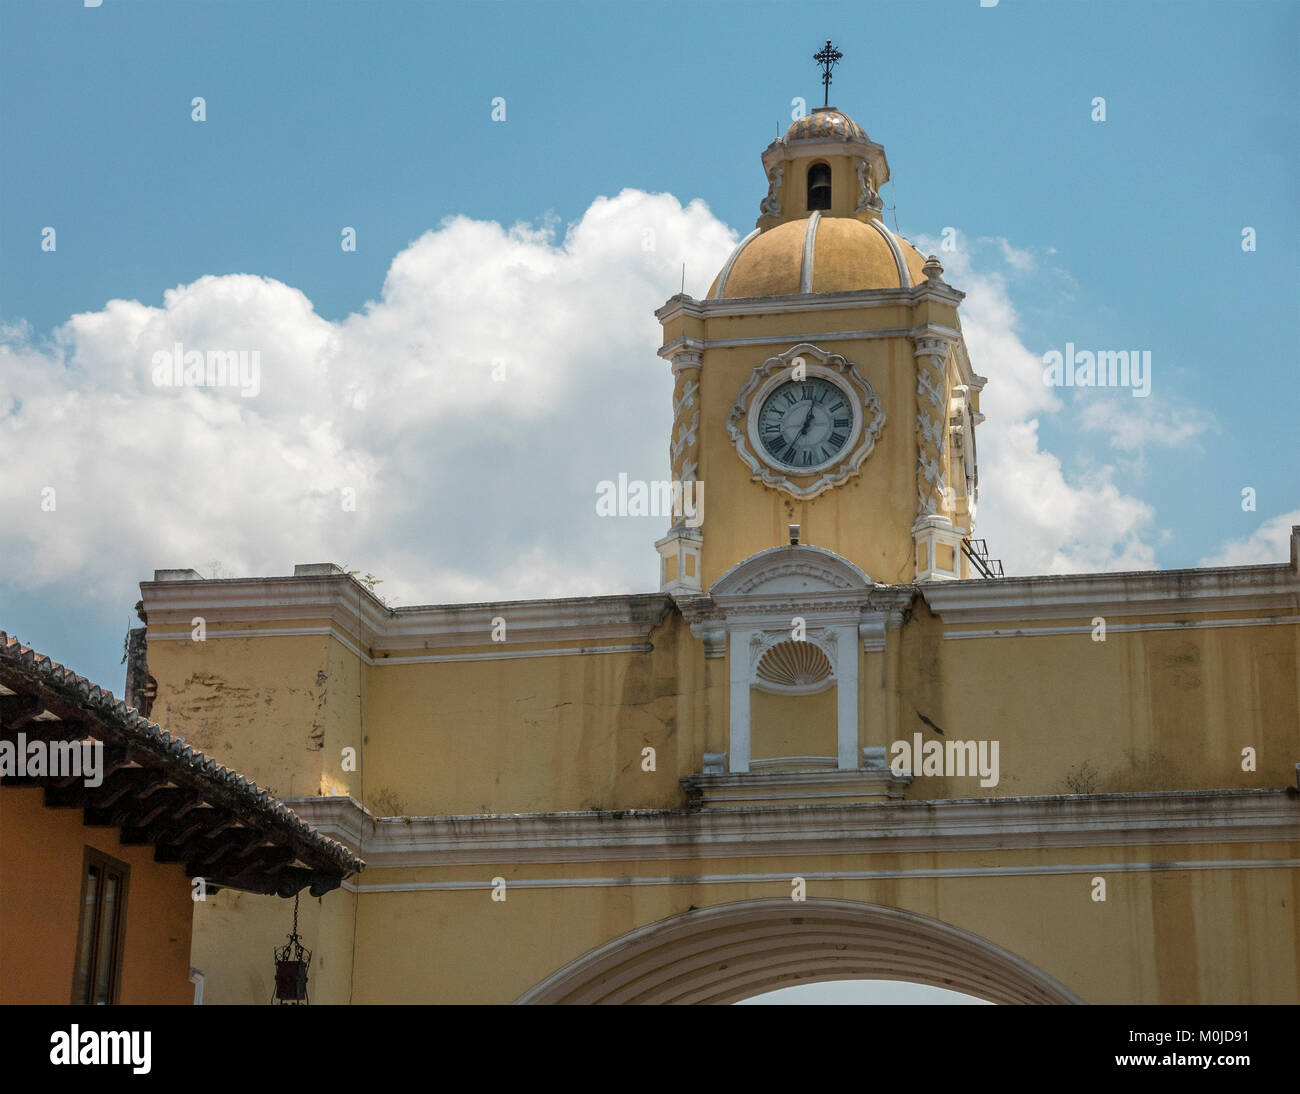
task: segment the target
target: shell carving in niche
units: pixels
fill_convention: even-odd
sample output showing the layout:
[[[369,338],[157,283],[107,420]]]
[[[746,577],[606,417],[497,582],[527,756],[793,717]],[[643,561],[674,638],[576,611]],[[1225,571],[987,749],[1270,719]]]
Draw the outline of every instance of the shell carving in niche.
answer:
[[[832,673],[832,667],[825,653],[812,642],[787,640],[769,649],[762,658],[757,669],[757,676],[762,680],[777,687],[807,688],[828,680]]]

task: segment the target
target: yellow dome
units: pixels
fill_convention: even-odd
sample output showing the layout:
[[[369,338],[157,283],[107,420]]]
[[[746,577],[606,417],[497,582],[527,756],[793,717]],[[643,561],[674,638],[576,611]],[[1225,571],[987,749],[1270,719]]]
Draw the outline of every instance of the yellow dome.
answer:
[[[738,246],[708,292],[709,299],[734,299],[806,293],[828,293],[864,290],[910,288],[926,279],[922,271],[925,259],[911,244],[890,232],[880,221],[813,215],[752,233]]]

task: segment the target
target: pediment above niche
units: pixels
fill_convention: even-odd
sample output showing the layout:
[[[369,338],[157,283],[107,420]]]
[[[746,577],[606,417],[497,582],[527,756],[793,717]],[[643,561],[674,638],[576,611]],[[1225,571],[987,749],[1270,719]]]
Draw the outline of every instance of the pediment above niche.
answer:
[[[869,589],[872,583],[869,577],[852,563],[830,551],[812,546],[799,545],[774,548],[758,553],[729,570],[716,581],[710,590],[713,596],[800,597],[821,593],[852,593]]]
[[[792,564],[774,568],[749,580],[732,591],[736,594],[774,595],[781,594],[799,595],[814,592],[850,589],[854,587],[828,568],[809,565]]]

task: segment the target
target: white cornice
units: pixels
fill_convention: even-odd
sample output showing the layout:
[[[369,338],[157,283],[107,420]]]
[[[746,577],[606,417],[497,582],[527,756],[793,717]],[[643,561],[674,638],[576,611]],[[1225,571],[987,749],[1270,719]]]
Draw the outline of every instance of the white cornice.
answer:
[[[1107,633],[1148,632],[1167,630],[1193,630],[1264,626],[1300,625],[1300,615],[1249,618],[1215,618],[1196,620],[1181,620],[1165,622],[1146,622],[1129,624],[1107,623]],[[943,635],[944,640],[960,640],[1034,637],[1090,634],[1096,629],[1089,620],[1072,626],[995,628],[948,631]]]
[[[931,609],[947,624],[1049,619],[1113,618],[1122,616],[1224,612],[1300,611],[1300,577],[1285,565],[967,580],[923,585],[920,592]]]
[[[927,322],[911,329],[908,334],[914,343],[914,353],[918,356],[924,355],[945,354],[948,348],[956,345],[962,341],[962,336],[959,330],[942,324]]]
[[[827,882],[980,879],[995,877],[1030,877],[1084,875],[1145,874],[1172,872],[1276,869],[1294,871],[1300,867],[1300,858],[1266,859],[1234,859],[1134,861],[1127,857],[1119,861],[1068,862],[1022,865],[989,865],[974,863],[958,866],[928,866],[906,869],[879,868],[863,870],[803,871],[800,875],[808,882]],[[632,875],[526,878],[509,882],[513,889],[607,888],[624,890],[630,887],[652,886],[753,885],[763,884],[780,885],[788,889],[791,876],[790,870],[775,872],[733,873],[705,873],[689,875]],[[471,877],[451,880],[421,880],[390,882],[343,882],[343,890],[358,893],[402,892],[488,892],[495,884],[487,878]]]
[[[328,619],[330,628],[300,628],[290,633],[324,632],[331,628],[369,654],[480,645],[492,647],[496,656],[512,657],[511,645],[549,642],[633,639],[646,643],[652,630],[665,620],[673,601],[661,593],[455,605],[388,608],[351,578],[343,574],[327,577],[280,577],[221,580],[141,582],[143,609],[151,627],[166,625],[183,627],[185,638],[195,616],[205,619],[208,639],[223,637],[216,624]],[[493,619],[505,619],[507,642],[492,644]],[[518,655],[563,655],[562,651],[519,651]],[[243,633],[258,633],[259,628],[244,628]],[[165,636],[151,633],[150,642]]]
[[[386,653],[374,657],[333,626],[296,628],[262,628],[250,630],[215,630],[207,632],[205,641],[239,638],[295,637],[305,635],[331,636],[368,666],[384,666],[498,660],[516,660],[552,657],[651,652],[655,646],[650,642],[590,646],[520,649],[517,644],[501,643],[493,648],[452,654],[404,654],[390,658]],[[157,632],[150,635],[149,642],[190,641],[189,631]]]
[[[803,293],[756,297],[698,300],[689,296],[679,294],[672,297],[654,313],[661,323],[666,324],[680,317],[705,318],[869,308],[911,306],[922,300],[934,299],[957,307],[966,294],[945,284],[924,281],[912,288],[869,289],[827,293]]]
[[[788,756],[759,762],[746,773],[694,775],[679,780],[693,807],[706,811],[725,810],[730,812],[770,807],[838,804],[847,801],[902,800],[912,779],[911,775],[896,775],[891,769],[839,770],[836,757],[794,757]],[[816,763],[816,768],[800,770],[764,770],[776,765],[794,765],[800,761]]]
[[[674,810],[449,816],[376,819],[347,797],[285,799],[286,805],[326,835],[348,845],[367,861],[367,876],[385,868],[577,862],[601,863],[800,855],[928,853],[1082,847],[1300,842],[1300,803],[1281,788],[1040,797],[897,801],[863,804],[806,805],[711,811]]]
[[[834,342],[852,340],[871,340],[898,339],[910,337],[911,328],[879,328],[821,332],[782,332],[758,336],[712,339],[704,340],[699,343],[702,349],[776,345],[788,346],[798,343],[809,343]]]
[[[679,338],[665,344],[657,351],[657,355],[673,364],[674,375],[684,366],[679,363],[683,358],[690,360],[690,367],[699,368],[699,355],[706,345],[702,340],[687,338]]]
[[[835,331],[788,331],[756,336],[710,339],[697,339],[679,338],[663,345],[657,352],[658,356],[670,361],[685,350],[699,353],[711,348],[730,348],[775,345],[789,346],[798,343],[838,342],[852,340],[915,339],[927,331],[932,338],[933,332],[943,329],[936,324],[927,324],[920,327],[859,329]],[[970,372],[968,359],[961,376],[973,387],[982,388],[985,379]],[[960,331],[952,331],[953,335],[960,341]],[[675,363],[673,372],[680,368]]]
[[[858,588],[808,590],[797,594],[786,592],[768,595],[751,591],[736,593],[718,592],[719,582],[715,582],[711,594],[680,598],[677,605],[693,634],[716,647],[713,656],[720,656],[724,650],[728,624],[743,628],[788,625],[792,614],[815,615],[818,621],[829,625],[857,624],[866,650],[883,649],[883,628],[901,626],[903,612],[909,607],[916,592],[914,585],[864,585]],[[739,570],[738,566],[727,572],[732,574]],[[761,554],[784,550],[775,548]]]

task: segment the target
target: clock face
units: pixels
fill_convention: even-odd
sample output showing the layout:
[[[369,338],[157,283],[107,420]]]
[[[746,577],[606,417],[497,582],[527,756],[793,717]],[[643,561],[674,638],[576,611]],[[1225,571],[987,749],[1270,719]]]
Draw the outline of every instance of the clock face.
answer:
[[[814,470],[830,462],[842,453],[853,432],[854,411],[848,397],[838,385],[819,377],[810,377],[800,381],[789,381],[776,388],[765,400],[759,413],[757,425],[758,438],[770,459],[788,468]]]

